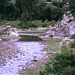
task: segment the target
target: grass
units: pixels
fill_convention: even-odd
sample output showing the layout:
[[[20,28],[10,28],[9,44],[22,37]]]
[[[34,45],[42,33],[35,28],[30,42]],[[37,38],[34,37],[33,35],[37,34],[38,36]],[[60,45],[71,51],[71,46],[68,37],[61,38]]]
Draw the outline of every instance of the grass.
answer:
[[[8,26],[17,27],[15,28],[20,27],[17,25],[21,22],[19,21],[1,21],[0,24],[0,29],[6,26]]]
[[[28,31],[30,30],[23,31],[26,33],[31,34],[35,34],[44,33],[50,29],[44,29],[40,30],[32,29],[33,30]]]
[[[56,52],[59,53],[61,52],[61,48],[60,44],[61,40],[59,39],[48,38],[47,40],[46,38],[45,45],[46,45],[48,46],[44,49],[49,52],[50,51]]]
[[[3,38],[1,39],[12,39],[13,40],[17,38],[15,36],[5,35],[1,37]]]

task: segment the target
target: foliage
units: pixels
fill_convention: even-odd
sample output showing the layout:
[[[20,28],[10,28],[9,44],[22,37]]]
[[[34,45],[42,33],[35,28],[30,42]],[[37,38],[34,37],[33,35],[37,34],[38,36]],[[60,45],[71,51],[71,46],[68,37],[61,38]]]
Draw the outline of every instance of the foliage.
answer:
[[[52,20],[50,23],[50,24],[53,28],[56,23],[55,20]]]
[[[63,43],[62,47],[61,48],[61,52],[75,52],[75,41],[71,42],[69,44]]]
[[[25,23],[30,20],[31,15],[34,14],[34,10],[35,6],[38,1],[36,0],[28,0],[30,1],[26,0],[22,0],[18,1],[18,0],[16,2],[20,2],[21,6],[20,4],[21,7],[19,8],[22,9],[22,21]],[[20,7],[17,5],[16,5],[16,6]],[[16,3],[18,4],[20,3]],[[23,19],[23,17],[24,17],[24,18]]]
[[[61,52],[69,52],[70,51],[69,46],[70,45],[66,45],[66,42],[63,42],[63,45],[61,47]]]
[[[4,15],[2,14],[0,14],[0,21],[3,20],[4,20]]]
[[[51,20],[53,20],[57,21],[63,19],[61,18],[62,16],[63,15],[61,10],[57,8],[57,9],[53,11],[51,16]]]
[[[46,0],[47,2],[51,2],[51,0]]]
[[[75,11],[75,0],[71,1],[73,0],[70,0],[70,4],[69,7],[72,13],[74,13]]]
[[[54,20],[50,21],[49,21],[46,19],[43,23],[42,20],[37,20],[31,21],[27,21],[27,23],[20,22],[18,25],[19,26],[22,28],[32,28],[41,27],[45,27],[50,26],[48,25],[54,26],[56,22]]]
[[[43,8],[38,8],[35,13],[33,17],[34,17],[34,19],[38,20],[42,20],[44,22],[47,18],[49,21],[53,20],[57,21],[57,20],[61,19],[62,14],[63,15],[61,10],[57,7],[51,4],[47,4],[44,6],[40,6]],[[44,4],[43,3],[43,5],[44,5]],[[40,11],[40,9],[41,9],[41,10]]]
[[[46,64],[45,69],[44,71],[40,71],[39,74],[40,75],[50,75],[51,73],[55,75],[74,75],[75,73],[75,53],[67,52],[66,53],[56,54],[56,56],[55,57],[50,59],[50,61]]]
[[[17,25],[21,22],[17,20],[15,21],[8,21],[4,20],[6,21],[1,21],[0,24],[1,28],[3,28],[9,25],[13,27],[19,28],[21,28]]]
[[[10,0],[0,0],[0,13],[1,17],[0,15],[0,20],[5,20],[3,19],[10,20],[15,20],[17,18],[18,14],[18,12],[17,14],[18,9],[16,9],[14,4],[11,2],[8,1]]]
[[[40,14],[39,17],[39,19],[43,20],[42,21],[46,20],[46,17],[50,22],[51,20],[51,11],[48,7],[47,9],[43,9]]]
[[[46,27],[50,25],[51,23],[52,22],[48,21],[48,19],[46,19],[43,24],[42,27]]]
[[[15,7],[13,3],[11,3],[7,6],[6,7],[6,19],[12,21],[12,20],[16,20],[18,18],[19,14],[19,10],[16,8]]]
[[[52,3],[53,5],[59,7],[57,8],[62,8],[64,4],[64,2],[60,2],[54,1]]]
[[[19,18],[20,21],[21,19],[21,22],[29,24],[29,23],[26,22],[30,21],[35,20],[42,20],[44,22],[47,18],[48,20],[49,21],[54,20],[56,21],[61,18],[60,17],[59,15],[63,14],[62,13],[60,9],[56,6],[55,6],[52,4],[45,4],[44,2],[40,2],[37,0],[28,0],[30,1],[26,0],[16,0],[15,4],[14,5],[11,1],[10,3],[9,0],[5,0],[4,2],[4,0],[0,0],[0,10],[1,8],[0,13],[0,20],[5,20],[3,19],[7,20],[11,20],[11,21],[15,20]],[[42,26],[45,27],[49,24],[43,23]]]
[[[69,44],[70,48],[75,48],[75,41],[71,42]]]

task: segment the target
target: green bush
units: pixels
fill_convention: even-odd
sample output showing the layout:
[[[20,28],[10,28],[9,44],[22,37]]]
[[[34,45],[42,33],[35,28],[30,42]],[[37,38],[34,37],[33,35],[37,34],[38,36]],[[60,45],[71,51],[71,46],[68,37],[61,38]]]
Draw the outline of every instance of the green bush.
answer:
[[[57,75],[75,75],[75,53],[67,52],[66,53],[56,54],[57,55],[53,58],[46,64],[45,69],[44,71],[40,71],[39,74],[40,75],[52,75],[50,74]]]
[[[70,48],[75,48],[75,41],[71,42],[69,44]]]
[[[56,22],[54,20],[50,21],[49,21],[46,19],[43,23],[42,20],[37,20],[31,21],[27,21],[27,23],[21,22],[17,25],[20,26],[22,28],[32,28],[41,27],[45,27],[50,26],[48,25],[54,26]]]
[[[71,42],[68,44],[64,43],[61,47],[61,52],[75,52],[75,41],[72,42]]]
[[[42,27],[46,27],[50,25],[50,21],[47,20],[49,19],[46,19],[43,24]]]
[[[52,3],[53,5],[59,7],[57,8],[62,8],[64,4],[64,2],[58,2],[60,1],[56,2],[58,1],[53,1]]]
[[[28,28],[26,24],[22,22],[21,21],[18,25],[19,27],[24,28]]]
[[[21,23],[17,25],[20,26],[22,28],[35,28],[43,25],[41,25],[42,23],[42,21],[34,20],[36,21],[28,21],[27,23],[19,22]]]
[[[50,24],[53,28],[56,23],[55,20],[52,20],[50,23]]]

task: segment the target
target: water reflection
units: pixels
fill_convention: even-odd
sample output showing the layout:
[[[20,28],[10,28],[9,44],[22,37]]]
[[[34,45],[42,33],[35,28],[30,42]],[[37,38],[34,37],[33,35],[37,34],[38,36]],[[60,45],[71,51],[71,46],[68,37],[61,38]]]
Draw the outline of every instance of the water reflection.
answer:
[[[21,35],[19,36],[23,38],[19,39],[19,41],[43,41],[40,37],[36,36],[28,35]]]

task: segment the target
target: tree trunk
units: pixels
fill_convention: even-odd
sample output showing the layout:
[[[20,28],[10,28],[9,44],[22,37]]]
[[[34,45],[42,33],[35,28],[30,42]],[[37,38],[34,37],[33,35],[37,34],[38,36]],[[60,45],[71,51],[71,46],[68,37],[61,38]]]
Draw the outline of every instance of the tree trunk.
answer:
[[[29,15],[29,14],[27,9],[26,7],[27,18]]]

